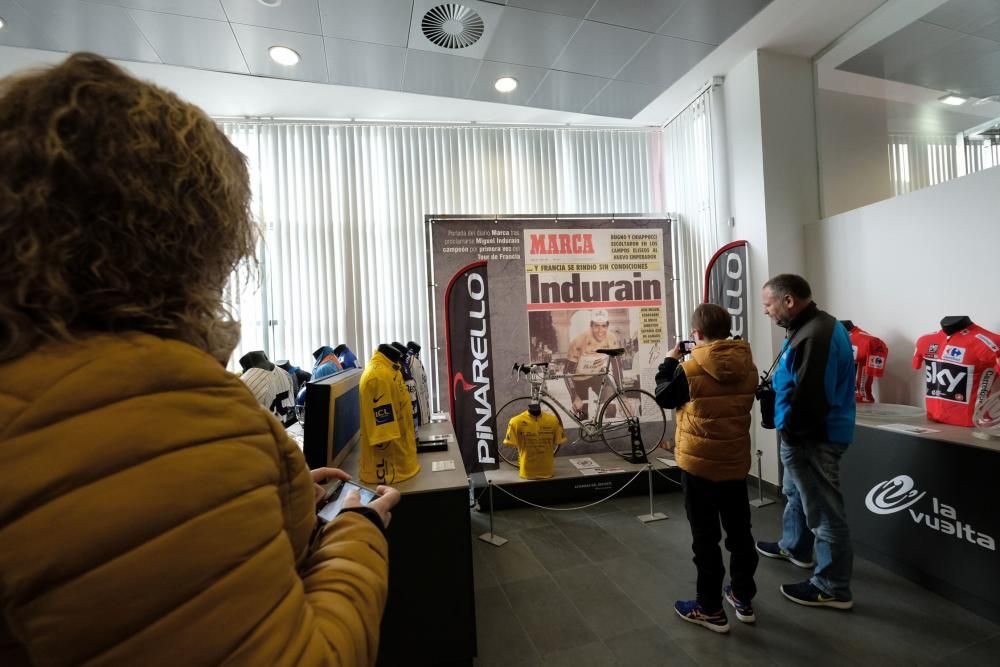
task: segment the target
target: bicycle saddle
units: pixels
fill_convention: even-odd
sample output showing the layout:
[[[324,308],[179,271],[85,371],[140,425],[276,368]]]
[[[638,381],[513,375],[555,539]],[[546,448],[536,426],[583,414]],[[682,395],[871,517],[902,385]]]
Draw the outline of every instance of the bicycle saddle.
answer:
[[[616,348],[614,349],[597,349],[596,352],[601,354],[605,354],[612,358],[621,355],[625,353],[625,348]]]

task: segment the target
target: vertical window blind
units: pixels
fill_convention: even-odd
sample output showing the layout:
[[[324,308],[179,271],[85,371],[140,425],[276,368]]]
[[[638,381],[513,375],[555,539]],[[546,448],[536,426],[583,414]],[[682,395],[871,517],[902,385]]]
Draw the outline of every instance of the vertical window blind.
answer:
[[[308,366],[317,347],[347,343],[360,357],[367,357],[380,342],[415,340],[425,344],[431,332],[426,280],[425,214],[533,214],[616,213],[663,214],[661,129],[592,129],[315,123],[283,121],[219,121],[225,133],[248,155],[254,193],[254,208],[263,232],[258,271],[238,271],[227,294],[235,316],[243,322],[243,339],[233,358],[253,349],[264,349],[270,357]]]
[[[675,284],[675,303],[679,335],[688,339],[691,313],[703,298],[703,278],[709,258],[729,239],[720,238],[717,209],[716,167],[714,157],[712,113],[716,111],[718,89],[710,89],[703,93],[675,118],[663,128],[662,179],[665,201],[675,217],[675,252],[676,274],[680,279]]]
[[[901,195],[985,169],[1000,165],[1000,146],[990,138],[975,139],[961,135],[891,134],[888,149],[894,195]]]

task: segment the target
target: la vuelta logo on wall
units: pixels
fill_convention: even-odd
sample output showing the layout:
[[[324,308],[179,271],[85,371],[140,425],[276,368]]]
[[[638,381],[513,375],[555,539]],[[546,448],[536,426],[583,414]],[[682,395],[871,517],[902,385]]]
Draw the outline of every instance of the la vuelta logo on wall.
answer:
[[[954,535],[957,539],[964,540],[985,549],[996,551],[995,539],[987,534],[978,532],[969,524],[958,520],[955,508],[939,501],[936,497],[932,497],[932,512],[928,513],[911,508],[927,494],[916,490],[914,480],[906,475],[900,475],[876,485],[866,495],[865,502],[867,509],[875,514],[886,515],[906,510],[914,522],[946,535]]]

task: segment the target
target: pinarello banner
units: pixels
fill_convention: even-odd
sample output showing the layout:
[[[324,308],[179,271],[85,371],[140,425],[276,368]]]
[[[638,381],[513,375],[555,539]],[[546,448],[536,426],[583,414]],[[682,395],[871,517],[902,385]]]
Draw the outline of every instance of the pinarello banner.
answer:
[[[748,306],[749,277],[748,264],[748,243],[742,240],[730,243],[724,246],[715,253],[709,262],[705,276],[704,302],[716,304],[725,308],[732,317],[732,335],[748,341],[748,327],[749,323]]]
[[[467,473],[497,468],[497,432],[494,413],[496,407],[494,390],[487,262],[479,261],[464,267],[451,279],[445,290],[445,321],[450,407],[451,416]]]

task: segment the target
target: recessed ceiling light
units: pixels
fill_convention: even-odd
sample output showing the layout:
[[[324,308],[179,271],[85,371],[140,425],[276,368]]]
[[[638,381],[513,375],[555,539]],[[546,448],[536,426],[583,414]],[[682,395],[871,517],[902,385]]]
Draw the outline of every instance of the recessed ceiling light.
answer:
[[[511,92],[516,89],[518,83],[516,79],[512,77],[501,77],[496,80],[495,85],[496,90],[503,93]]]
[[[966,97],[951,94],[947,94],[939,98],[942,103],[953,106],[958,106],[962,105],[968,101]]]
[[[271,59],[277,63],[284,66],[294,66],[300,61],[300,57],[298,53],[289,47],[281,46],[271,46],[268,52]]]
[[[258,0],[259,3],[267,7],[276,7],[282,4],[282,0]]]
[[[1,16],[0,19],[0,29],[3,29],[5,26],[5,22],[3,18]]]

